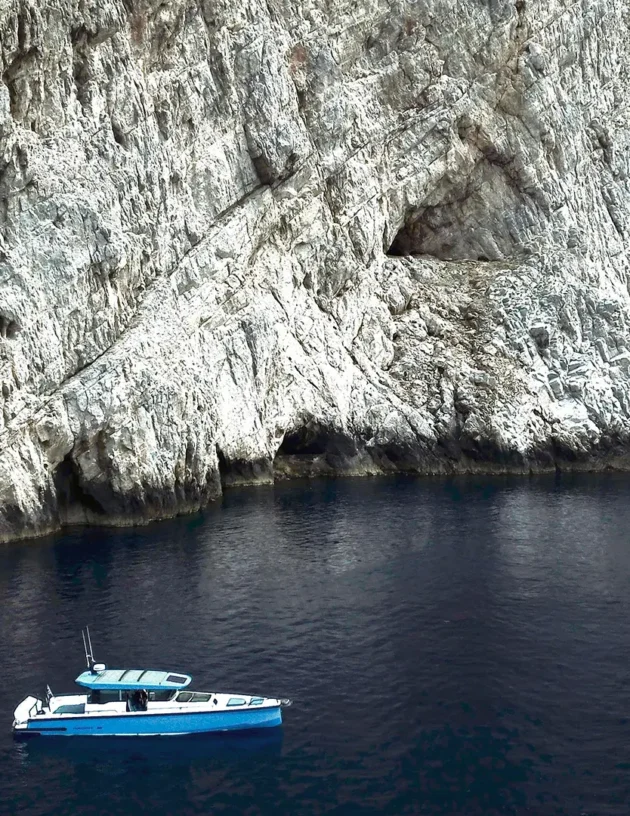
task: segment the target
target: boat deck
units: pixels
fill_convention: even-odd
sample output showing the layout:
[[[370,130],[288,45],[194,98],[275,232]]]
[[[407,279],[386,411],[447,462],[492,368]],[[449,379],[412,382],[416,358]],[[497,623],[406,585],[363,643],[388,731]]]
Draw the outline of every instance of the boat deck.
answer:
[[[180,711],[186,713],[196,710],[206,710],[219,711],[238,710],[279,705],[279,700],[257,696],[207,692],[177,691],[171,700],[149,700],[145,711],[129,711],[127,699],[98,702],[89,702],[89,695],[65,695],[50,697],[48,716],[89,715],[99,714],[116,715],[127,713],[141,714],[150,713],[174,713]]]

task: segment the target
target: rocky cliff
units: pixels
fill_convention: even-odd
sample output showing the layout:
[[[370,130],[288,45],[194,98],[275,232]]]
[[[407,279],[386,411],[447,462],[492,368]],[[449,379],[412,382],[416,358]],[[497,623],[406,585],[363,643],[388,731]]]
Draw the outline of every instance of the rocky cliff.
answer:
[[[630,13],[624,0],[68,0],[0,0],[0,540],[43,533],[73,522],[126,524],[193,510],[219,495],[224,485],[311,473],[502,471],[630,466],[630,299],[628,285],[630,90]]]

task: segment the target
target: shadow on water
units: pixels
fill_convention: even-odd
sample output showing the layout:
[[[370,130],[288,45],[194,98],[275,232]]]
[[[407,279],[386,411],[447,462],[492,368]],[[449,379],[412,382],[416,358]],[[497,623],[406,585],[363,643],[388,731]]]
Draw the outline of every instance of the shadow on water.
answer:
[[[74,816],[78,813],[103,814],[178,812],[206,813],[208,801],[233,778],[272,774],[281,757],[283,739],[281,728],[258,732],[191,736],[127,738],[106,737],[36,738],[16,741],[3,758],[16,769],[18,778],[9,780],[5,798],[0,795],[0,815],[22,813],[32,816]],[[227,784],[226,800],[238,793]],[[185,801],[191,810],[185,811],[179,807]],[[18,782],[19,777],[28,781],[27,786]]]
[[[238,760],[245,757],[262,756],[267,757],[280,756],[283,742],[282,727],[243,733],[206,734],[185,736],[128,738],[112,737],[74,737],[70,738],[38,737],[15,739],[16,756],[23,767],[51,761],[67,762],[73,765],[113,763],[142,763],[157,769],[161,766],[186,765],[217,760]]]

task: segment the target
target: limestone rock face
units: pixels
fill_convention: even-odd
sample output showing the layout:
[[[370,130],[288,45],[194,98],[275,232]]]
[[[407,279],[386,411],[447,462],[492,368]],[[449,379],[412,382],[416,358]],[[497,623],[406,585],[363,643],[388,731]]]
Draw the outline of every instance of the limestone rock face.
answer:
[[[221,493],[224,485],[315,473],[517,471],[630,466],[630,311],[628,252],[630,221],[630,13],[624,0],[195,0],[0,0],[0,540],[40,534],[74,522],[128,524],[196,509]]]

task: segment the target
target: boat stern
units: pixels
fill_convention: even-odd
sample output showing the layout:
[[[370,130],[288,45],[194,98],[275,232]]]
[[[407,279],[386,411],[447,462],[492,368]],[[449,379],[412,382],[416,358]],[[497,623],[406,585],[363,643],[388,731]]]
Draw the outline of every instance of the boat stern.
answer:
[[[43,701],[33,696],[28,696],[17,706],[14,712],[13,727],[13,732],[17,734],[22,733],[28,730],[29,719],[37,715],[43,708]]]

